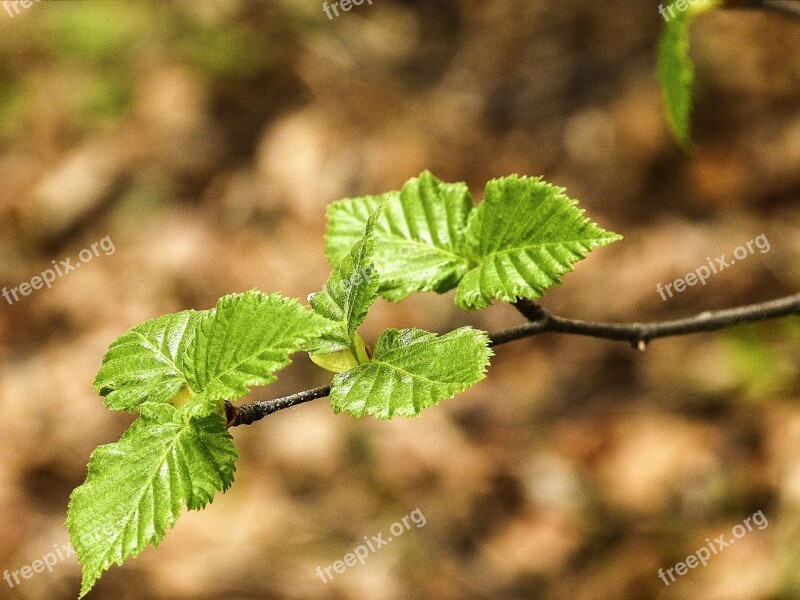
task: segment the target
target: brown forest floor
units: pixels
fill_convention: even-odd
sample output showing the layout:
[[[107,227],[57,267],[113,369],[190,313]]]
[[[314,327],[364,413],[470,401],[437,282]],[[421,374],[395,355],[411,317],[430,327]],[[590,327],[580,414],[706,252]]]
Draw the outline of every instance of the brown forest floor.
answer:
[[[187,308],[211,308],[220,295],[255,288],[302,298],[323,285],[329,270],[322,254],[325,204],[340,198],[395,189],[427,167],[444,180],[468,182],[478,200],[486,180],[513,172],[540,176],[567,189],[600,225],[624,235],[626,240],[595,252],[542,302],[552,312],[580,318],[625,321],[668,318],[796,293],[800,279],[800,22],[749,12],[718,11],[703,17],[692,30],[698,81],[692,154],[677,149],[667,129],[654,70],[660,19],[655,3],[630,0],[521,1],[373,0],[329,22],[319,1],[186,1],[166,2],[39,2],[12,18],[0,10],[0,286],[12,287],[109,235],[115,249],[12,306],[0,299],[0,569],[18,570],[68,540],[63,524],[70,491],[84,480],[89,453],[99,444],[115,441],[134,417],[108,412],[90,386],[106,347],[122,332],[143,320]],[[800,324],[795,320],[659,342],[641,354],[620,343],[547,335],[499,348],[487,381],[415,419],[385,422],[334,415],[324,399],[233,432],[241,456],[235,486],[201,513],[184,514],[160,547],[107,572],[90,598],[151,600],[248,599],[714,599],[800,599]],[[466,322],[490,331],[521,322],[509,306],[463,315],[448,296],[428,294],[394,305],[379,300],[363,331],[370,341],[385,327],[417,326],[443,332]],[[664,303],[655,289],[763,233],[771,247]],[[418,507],[427,521],[325,585],[315,573]],[[759,510],[769,522],[666,588],[656,575]],[[0,581],[0,598],[67,599],[78,597],[80,567],[74,557],[12,589]],[[272,384],[249,398],[267,398],[327,383],[326,374],[300,357]]]

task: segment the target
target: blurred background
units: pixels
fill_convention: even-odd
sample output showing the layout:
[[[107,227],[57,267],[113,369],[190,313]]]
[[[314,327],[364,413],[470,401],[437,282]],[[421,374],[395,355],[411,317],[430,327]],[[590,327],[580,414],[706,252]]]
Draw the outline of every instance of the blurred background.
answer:
[[[18,570],[69,540],[63,526],[70,491],[84,481],[90,451],[119,438],[134,416],[108,412],[90,386],[107,346],[139,321],[188,308],[210,309],[220,295],[255,288],[301,298],[323,286],[330,270],[322,254],[326,204],[340,198],[395,189],[427,167],[445,181],[466,181],[479,201],[486,180],[516,172],[563,185],[601,226],[625,235],[624,241],[596,251],[543,300],[548,310],[575,318],[629,321],[671,318],[796,293],[800,283],[800,22],[757,12],[715,11],[696,21],[692,36],[697,75],[693,154],[680,151],[668,132],[655,73],[655,45],[663,21],[654,2],[623,0],[520,1],[372,0],[330,19],[319,0],[44,1],[0,10],[0,286],[14,287],[109,236],[115,251],[94,253],[81,267],[12,304],[0,297],[0,570]],[[183,515],[160,547],[107,572],[89,599],[253,599],[776,599],[800,598],[800,322],[795,318],[719,333],[659,341],[642,353],[609,341],[546,335],[498,348],[486,381],[414,419],[385,422],[334,415],[325,399],[232,431],[240,454],[235,485],[204,511]],[[386,327],[418,326],[441,333],[466,323],[491,331],[522,322],[508,305],[465,315],[448,295],[423,294],[396,305],[379,300],[362,331],[369,344]],[[0,581],[0,599],[73,599],[79,591],[80,568],[74,556],[12,588]],[[427,521],[326,584],[315,574],[417,508]],[[769,522],[667,587],[657,575],[758,511]],[[771,246],[664,302],[656,289],[764,233]],[[300,355],[275,383],[246,399],[266,399],[328,383],[330,377]]]

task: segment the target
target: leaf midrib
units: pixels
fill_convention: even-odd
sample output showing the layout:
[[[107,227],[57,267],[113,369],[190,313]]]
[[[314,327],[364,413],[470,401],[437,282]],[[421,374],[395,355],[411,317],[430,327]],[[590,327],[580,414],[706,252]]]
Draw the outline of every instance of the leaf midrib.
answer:
[[[611,235],[594,238],[584,238],[568,239],[551,242],[540,242],[519,246],[515,246],[493,251],[488,254],[481,257],[481,263],[488,259],[492,258],[496,256],[506,254],[517,251],[535,249],[543,247],[557,246],[569,243],[595,243],[607,241],[609,243],[619,240],[618,236]]]
[[[151,340],[150,340],[139,331],[134,330],[133,333],[139,337],[144,343],[141,345],[152,352],[157,359],[163,359],[162,362],[165,362],[184,382],[188,384],[188,382],[183,372],[178,367],[171,356],[164,353],[159,346],[155,346]],[[184,342],[183,337],[185,334],[185,327],[184,329],[184,334],[182,334],[180,344]]]

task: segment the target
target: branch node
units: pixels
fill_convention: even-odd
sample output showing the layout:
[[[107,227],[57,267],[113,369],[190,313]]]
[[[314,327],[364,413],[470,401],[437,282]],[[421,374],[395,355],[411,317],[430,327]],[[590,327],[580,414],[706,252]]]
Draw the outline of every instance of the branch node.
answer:
[[[547,311],[538,304],[528,299],[520,299],[513,304],[514,306],[528,321],[532,322],[545,321],[551,316]]]
[[[237,407],[227,401],[225,403],[225,413],[227,422],[226,426],[229,428],[235,425],[238,412]]]

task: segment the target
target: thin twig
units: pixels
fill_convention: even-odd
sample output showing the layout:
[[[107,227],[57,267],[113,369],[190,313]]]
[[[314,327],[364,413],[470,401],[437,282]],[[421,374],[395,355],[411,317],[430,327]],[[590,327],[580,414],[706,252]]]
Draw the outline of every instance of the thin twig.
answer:
[[[236,406],[226,402],[226,411],[228,422],[228,427],[251,424],[275,412],[320,398],[328,396],[331,390],[329,385],[267,401],[258,401],[240,406]]]
[[[615,323],[593,322],[570,319],[553,315],[537,304],[526,300],[519,301],[514,305],[530,322],[523,325],[490,334],[490,346],[496,346],[547,332],[588,336],[603,339],[629,342],[635,349],[644,350],[648,342],[653,339],[720,330],[739,324],[773,319],[790,315],[800,315],[800,293],[790,296],[762,303],[715,311],[708,311],[689,318],[647,323]],[[329,385],[276,399],[237,406],[226,403],[228,427],[251,424],[275,412],[319,398],[328,396],[331,389]]]
[[[718,330],[742,323],[766,320],[800,313],[800,293],[795,295],[763,303],[715,311],[708,311],[692,317],[667,321],[644,323],[596,323],[560,317],[549,313],[536,304],[525,301],[518,302],[516,306],[531,322],[527,324],[489,335],[493,343],[497,345],[547,332],[581,335],[619,341],[629,341],[635,348],[656,338],[684,335]],[[538,312],[531,318],[529,313],[532,309]]]

